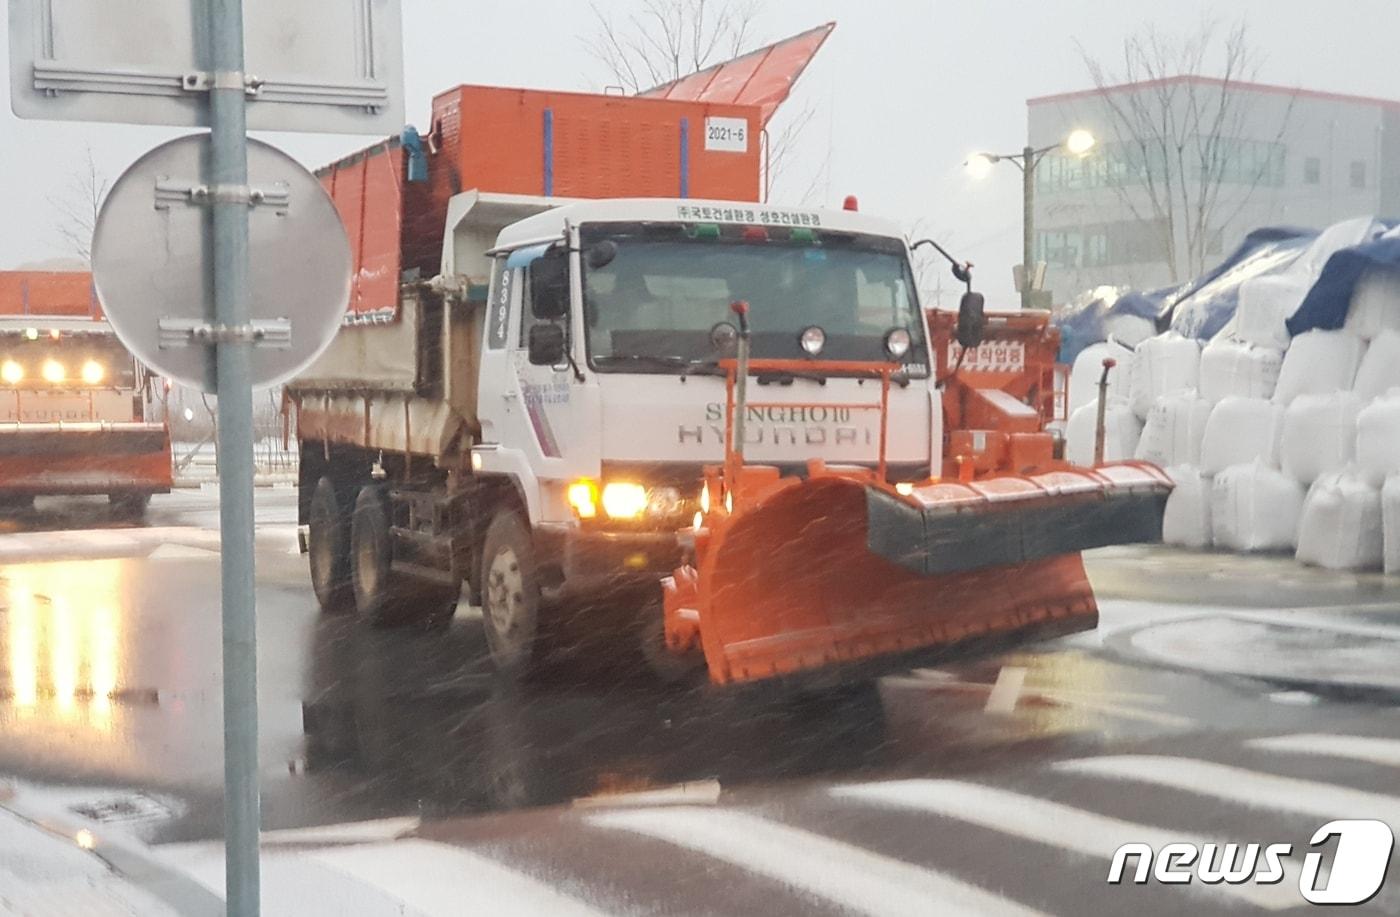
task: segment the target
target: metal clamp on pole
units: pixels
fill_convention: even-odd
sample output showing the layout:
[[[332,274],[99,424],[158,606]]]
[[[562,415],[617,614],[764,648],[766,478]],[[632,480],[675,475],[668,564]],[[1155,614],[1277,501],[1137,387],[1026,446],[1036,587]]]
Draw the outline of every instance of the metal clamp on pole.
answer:
[[[168,209],[172,204],[181,203],[193,206],[203,206],[226,203],[243,204],[251,208],[262,206],[270,207],[280,212],[286,212],[290,207],[290,192],[287,185],[279,183],[269,188],[240,185],[216,184],[212,185],[181,179],[160,179],[155,182],[154,199],[156,209]]]
[[[241,325],[233,326],[203,322],[197,320],[166,317],[158,321],[160,349],[193,345],[250,344],[256,347],[275,349],[289,349],[292,343],[290,320],[285,319],[265,320],[254,320]]]

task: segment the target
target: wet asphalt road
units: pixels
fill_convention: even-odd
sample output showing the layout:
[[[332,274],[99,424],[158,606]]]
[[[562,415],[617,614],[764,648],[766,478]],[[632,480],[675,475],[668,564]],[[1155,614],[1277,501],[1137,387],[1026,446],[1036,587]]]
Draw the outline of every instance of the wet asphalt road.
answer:
[[[674,826],[597,822],[559,805],[616,793],[691,783],[695,793],[723,792],[713,817],[774,816],[807,834],[773,843],[840,843],[955,872],[963,881],[1051,912],[1069,912],[1083,894],[1102,894],[1107,857],[1032,831],[1046,799],[1146,826],[1180,826],[1214,839],[1306,842],[1325,812],[1286,822],[1256,801],[1235,812],[1229,793],[1169,786],[1163,774],[1192,772],[1177,759],[1344,785],[1397,813],[1400,765],[1325,754],[1326,741],[1288,738],[1344,735],[1400,745],[1400,580],[1307,571],[1286,558],[1248,558],[1133,548],[1096,552],[1089,563],[1104,613],[1100,630],[971,663],[951,663],[882,680],[878,688],[804,697],[657,690],[633,673],[596,667],[505,692],[481,665],[481,623],[464,605],[446,634],[366,629],[350,618],[319,616],[296,548],[294,490],[258,491],[260,716],[265,828],[275,831],[411,815],[416,837],[449,846],[486,849],[573,889],[595,880],[604,861],[623,870],[593,901],[605,911],[751,913],[759,900],[776,913],[819,912],[840,899],[786,879],[777,884],[803,892],[791,900],[773,897],[773,875],[718,880],[699,884],[676,875]],[[63,799],[70,810],[119,822],[144,841],[197,858],[220,833],[221,745],[216,495],[194,491],[156,498],[145,527],[110,524],[103,501],[47,501],[0,533],[0,777]],[[963,781],[1017,795],[988,802],[1000,830],[1027,813],[1011,844],[965,812],[909,809],[908,779],[963,789]],[[1065,847],[1090,860],[1050,881],[1030,865]],[[1181,911],[1175,889],[1149,888],[1131,906],[1151,913]],[[851,785],[905,787],[902,805],[837,791]],[[1119,762],[1119,773],[1093,772],[1091,760]],[[98,811],[121,799],[136,800],[125,814]],[[1392,888],[1371,906],[1400,906]],[[686,837],[704,837],[705,825],[683,825]],[[744,824],[714,829],[745,835]]]

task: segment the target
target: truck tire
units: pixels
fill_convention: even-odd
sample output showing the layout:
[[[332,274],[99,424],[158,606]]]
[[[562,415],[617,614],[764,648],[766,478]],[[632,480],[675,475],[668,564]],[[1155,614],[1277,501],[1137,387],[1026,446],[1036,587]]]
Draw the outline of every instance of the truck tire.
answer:
[[[350,575],[349,531],[350,527],[348,507],[342,506],[341,498],[329,477],[323,476],[317,482],[310,501],[309,512],[308,554],[313,589],[321,609],[328,613],[342,612],[352,607],[354,598]]]
[[[140,521],[144,518],[151,498],[151,494],[115,493],[109,495],[109,501],[113,515],[118,519],[124,521]]]
[[[375,626],[386,626],[415,623],[428,629],[444,628],[451,621],[460,591],[431,585],[393,571],[391,565],[390,518],[386,500],[380,487],[366,486],[359,491],[350,525],[350,578],[356,610],[365,621]]]
[[[517,511],[509,510],[497,514],[488,527],[483,543],[481,584],[483,624],[493,665],[499,674],[511,680],[523,678],[538,661],[542,602],[533,540],[525,523]]]

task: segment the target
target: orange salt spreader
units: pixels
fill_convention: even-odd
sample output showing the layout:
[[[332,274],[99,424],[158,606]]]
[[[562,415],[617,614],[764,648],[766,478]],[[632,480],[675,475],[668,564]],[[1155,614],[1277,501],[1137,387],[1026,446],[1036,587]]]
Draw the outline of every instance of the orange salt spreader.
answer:
[[[1079,551],[1100,546],[1159,540],[1170,480],[1158,467],[1137,461],[1073,468],[1058,460],[1045,423],[1055,409],[1053,347],[1047,349],[1048,314],[983,315],[981,296],[969,291],[959,313],[928,312],[945,414],[944,478],[894,485],[886,480],[885,450],[888,392],[900,365],[810,360],[749,359],[748,304],[733,304],[740,330],[737,357],[720,363],[727,373],[725,464],[707,468],[690,560],[663,581],[666,649],[679,655],[701,651],[712,683],[750,682],[821,670],[859,680],[945,651],[964,655],[1096,627],[1097,605]],[[749,372],[863,375],[879,381],[879,400],[839,407],[879,412],[879,458],[875,468],[809,463],[804,476],[782,476],[777,468],[744,462],[744,415],[765,405],[746,399]]]

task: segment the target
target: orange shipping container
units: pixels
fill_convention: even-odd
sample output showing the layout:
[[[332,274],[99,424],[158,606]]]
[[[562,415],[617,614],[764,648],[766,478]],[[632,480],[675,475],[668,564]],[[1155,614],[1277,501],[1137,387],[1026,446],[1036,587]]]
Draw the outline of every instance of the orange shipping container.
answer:
[[[11,271],[0,271],[0,316],[42,316],[89,317],[100,319],[102,315],[89,272]]]
[[[349,312],[359,320],[383,320],[396,314],[398,282],[407,271],[430,277],[438,273],[448,204],[453,195],[466,191],[574,198],[649,197],[759,200],[761,173],[761,120],[758,106],[460,85],[434,98],[432,125],[423,140],[427,181],[407,181],[410,141],[395,137],[325,167],[317,173],[332,196],[350,238],[355,271]]]

